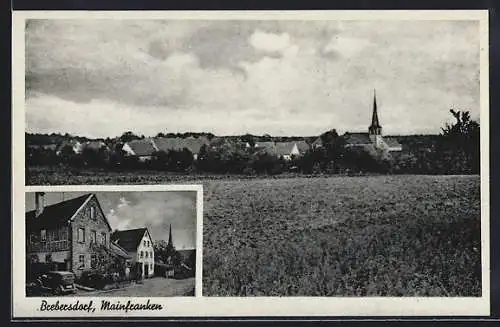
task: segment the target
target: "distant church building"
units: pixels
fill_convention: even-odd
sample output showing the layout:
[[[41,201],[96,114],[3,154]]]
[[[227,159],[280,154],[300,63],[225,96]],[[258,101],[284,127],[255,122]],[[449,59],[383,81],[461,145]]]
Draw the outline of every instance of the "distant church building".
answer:
[[[382,137],[382,128],[379,122],[377,108],[376,95],[374,91],[373,107],[372,118],[371,124],[368,128],[368,133],[354,133],[346,132],[343,136],[346,148],[360,147],[373,146],[374,148],[379,150],[393,152],[402,151],[402,146],[395,137]]]

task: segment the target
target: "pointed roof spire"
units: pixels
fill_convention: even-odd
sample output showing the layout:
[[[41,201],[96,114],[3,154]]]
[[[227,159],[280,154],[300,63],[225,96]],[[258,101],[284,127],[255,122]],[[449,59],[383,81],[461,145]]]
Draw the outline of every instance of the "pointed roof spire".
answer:
[[[169,235],[168,244],[169,246],[173,246],[172,231],[171,225],[170,223],[169,231]]]
[[[377,106],[376,97],[376,90],[374,89],[373,107],[372,120],[371,126],[374,127],[380,127],[380,126],[378,118]]]
[[[377,107],[376,96],[376,92],[374,88],[373,108],[371,125],[369,127],[369,134],[376,135],[381,135],[381,132],[382,128],[380,125],[378,117]]]

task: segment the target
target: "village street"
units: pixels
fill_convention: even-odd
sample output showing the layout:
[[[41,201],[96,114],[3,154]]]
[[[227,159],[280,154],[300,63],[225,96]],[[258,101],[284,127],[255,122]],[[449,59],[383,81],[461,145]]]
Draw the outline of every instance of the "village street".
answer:
[[[92,292],[79,291],[77,296],[88,296],[125,297],[161,297],[184,296],[194,296],[195,278],[180,279],[180,280],[158,277],[143,280],[142,284],[135,284],[122,288],[104,291]]]

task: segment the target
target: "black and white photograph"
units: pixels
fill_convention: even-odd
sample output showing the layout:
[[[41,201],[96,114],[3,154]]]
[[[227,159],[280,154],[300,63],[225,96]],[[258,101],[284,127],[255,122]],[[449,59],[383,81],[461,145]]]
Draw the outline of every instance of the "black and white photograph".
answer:
[[[191,191],[169,192],[114,192],[32,192],[26,194],[26,297],[64,296],[123,297],[170,297],[195,295],[196,247],[196,192]]]
[[[489,309],[488,73],[488,11],[453,11],[266,12],[209,12],[133,13],[58,15],[25,15],[18,35],[23,36],[24,91],[18,102],[24,106],[16,134],[25,144],[19,173],[27,188],[88,185],[199,185],[203,187],[201,294],[197,314],[260,315],[409,314],[485,314]],[[129,229],[144,229],[151,238],[154,268],[141,268],[142,277],[131,286],[141,292],[157,281],[166,288],[154,286],[153,292],[171,292],[168,285],[185,293],[184,279],[169,278],[169,261],[157,261],[172,240],[177,251],[191,245],[172,219],[176,214],[147,218],[146,213],[134,212],[139,221],[120,217],[120,198],[97,194],[92,198],[100,202],[110,226],[104,221],[101,227],[109,232],[109,253],[117,248],[137,259],[137,249],[120,244]],[[56,262],[56,255],[40,251],[26,256],[34,266],[60,268],[74,273],[77,282],[84,271],[78,265],[92,266],[92,253],[70,253]],[[37,217],[36,194],[30,194],[29,205],[31,217]],[[49,235],[49,229],[35,228],[35,242]],[[104,291],[129,294],[114,284],[103,286]],[[190,260],[181,262],[182,275],[195,268]],[[130,276],[137,276],[135,261],[127,261]],[[57,195],[52,203],[67,201],[69,195]],[[145,223],[158,218],[161,229]],[[86,289],[75,286],[79,295]]]

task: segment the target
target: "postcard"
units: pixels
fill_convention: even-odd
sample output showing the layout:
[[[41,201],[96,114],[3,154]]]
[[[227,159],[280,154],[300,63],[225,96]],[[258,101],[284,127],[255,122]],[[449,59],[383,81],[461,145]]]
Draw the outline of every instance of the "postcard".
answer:
[[[428,11],[26,11],[13,13],[13,231],[13,318],[65,318],[279,317],[398,316],[488,316],[490,311],[489,241],[489,106],[488,11]]]

